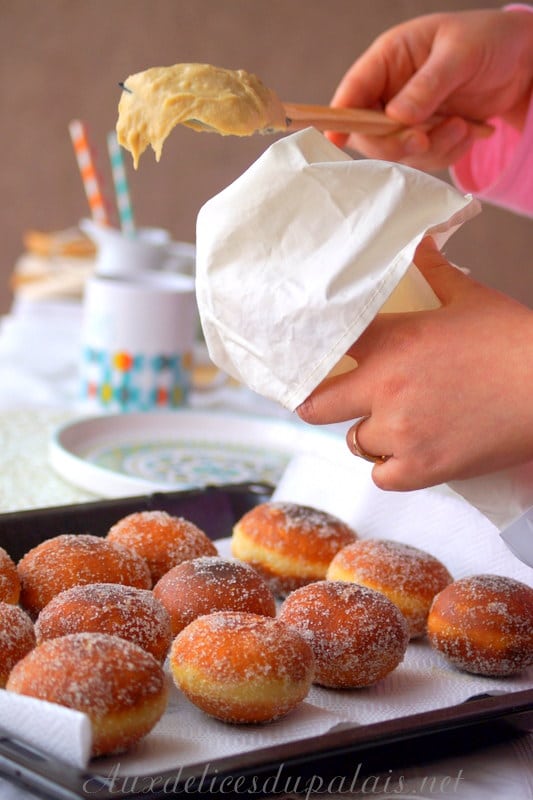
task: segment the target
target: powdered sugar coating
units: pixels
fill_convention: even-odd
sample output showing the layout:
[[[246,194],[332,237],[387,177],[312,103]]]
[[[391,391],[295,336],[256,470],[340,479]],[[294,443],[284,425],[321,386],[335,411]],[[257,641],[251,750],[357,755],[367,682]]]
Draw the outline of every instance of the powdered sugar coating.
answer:
[[[170,652],[170,665],[175,682],[191,701],[208,713],[222,720],[232,722],[265,722],[279,718],[295,707],[307,694],[311,685],[314,668],[312,649],[297,632],[291,630],[277,619],[244,612],[221,611],[199,617],[187,626],[175,639]]]
[[[291,593],[282,604],[279,614],[280,620],[300,633],[309,643],[314,653],[316,665],[315,683],[334,688],[354,688],[372,685],[396,668],[403,659],[409,639],[408,625],[400,610],[385,595],[363,586],[337,581],[320,581],[300,588]]]
[[[55,596],[40,613],[35,624],[35,631],[38,644],[45,640],[74,633],[89,632],[105,633],[121,637],[138,645],[151,654],[159,661],[164,661],[171,643],[172,635],[169,615],[165,608],[149,590],[119,584],[95,583],[70,588]]]
[[[0,602],[0,689],[5,686],[10,672],[14,665],[24,657],[35,645],[34,626],[27,614],[19,607],[10,603]]]
[[[338,518],[324,511],[308,506],[283,501],[272,501],[256,506],[244,515],[234,527],[232,539],[232,552],[235,557],[250,564],[262,574],[275,594],[282,597],[294,589],[309,582],[325,578],[328,566],[335,554],[341,549],[358,538],[356,532]]]
[[[149,653],[131,642],[108,634],[79,633],[45,641],[33,650],[12,669],[6,689],[85,712],[90,717],[93,729],[93,755],[122,751],[148,732],[162,714],[166,705],[167,689],[163,668]],[[105,727],[109,720],[110,728]]]
[[[102,538],[87,534],[64,534],[46,540],[31,550],[19,561],[17,568],[21,583],[21,604],[32,616],[36,616],[52,598],[60,592],[73,586],[99,582],[119,583],[145,589],[151,588],[151,578],[146,561],[136,554]]]
[[[464,578],[449,585],[435,597],[428,616],[428,636],[431,644],[458,668],[472,673],[490,676],[503,676],[516,674],[533,665],[533,588],[508,577],[489,574],[481,574]]]
[[[107,540],[123,545],[145,558],[148,564],[154,584],[170,569],[183,561],[205,555],[218,555],[216,547],[206,534],[192,522],[182,517],[177,517],[160,510],[134,512],[119,520],[110,530],[107,535]]]
[[[275,598],[263,578],[249,565],[216,556],[204,556],[186,561],[173,568],[160,579],[153,589],[154,594],[166,608],[172,620],[172,631],[175,636],[191,622],[199,616],[222,610],[242,611],[274,617],[276,613]]]
[[[4,548],[0,547],[0,602],[4,602],[14,604],[18,603],[20,592],[20,582],[15,563]]]
[[[371,588],[384,594],[398,606],[408,621],[411,639],[425,634],[428,613],[433,597],[454,579],[446,568],[437,558],[429,553],[413,546],[395,541],[380,539],[357,540],[337,553],[330,563],[326,577],[331,580],[351,581]]]

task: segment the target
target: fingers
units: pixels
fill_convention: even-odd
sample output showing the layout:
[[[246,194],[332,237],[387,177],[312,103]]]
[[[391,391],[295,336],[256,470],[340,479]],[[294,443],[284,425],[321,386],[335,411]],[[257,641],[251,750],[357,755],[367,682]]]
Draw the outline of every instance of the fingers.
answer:
[[[405,320],[406,314],[378,315],[349,349],[348,354],[355,359],[358,364],[353,370],[328,378],[322,382],[296,410],[301,419],[311,424],[326,424],[351,420],[371,414],[372,401],[379,389],[382,378],[382,352],[389,351],[389,347],[402,347],[402,338],[407,339],[414,333],[397,333],[396,328],[397,320]]]
[[[400,458],[392,457],[382,463],[376,463],[372,470],[372,477],[373,481],[377,487],[386,491],[410,491],[441,483],[440,477],[429,478],[427,473],[419,473],[412,469],[406,468],[406,465]]]
[[[466,153],[472,145],[475,138],[473,126],[460,117],[454,116],[446,117],[429,129],[425,129],[426,144],[422,149],[419,142],[421,131],[417,128],[409,128],[403,132],[403,138],[401,142],[405,153],[399,160],[409,166],[430,172],[445,169],[454,163]],[[418,135],[418,139],[415,138],[415,131]]]
[[[431,236],[426,236],[418,246],[413,260],[432,288],[443,305],[447,305],[458,296],[463,294],[474,282],[458,269],[450,264],[440,251]]]
[[[465,78],[464,72],[465,60],[468,56],[468,49],[464,49],[454,38],[446,34],[445,28],[440,28],[436,33],[426,59],[387,104],[386,111],[394,118],[411,125],[421,123],[439,109]],[[407,48],[411,46],[407,37]]]
[[[421,170],[434,171],[447,168],[468,150],[476,136],[473,127],[460,117],[452,116],[429,130],[423,130],[419,127],[438,110],[445,113],[446,103],[464,80],[470,79],[474,66],[469,48],[458,40],[445,16],[434,14],[396,27],[382,34],[352,65],[340,82],[331,103],[334,107],[385,108],[386,114],[408,127],[397,134],[384,137],[368,137],[330,132],[327,137],[339,147],[347,147],[369,157],[399,162]]]
[[[378,43],[374,42],[354,63],[347,71],[341,80],[331,101],[331,106],[337,108],[381,108],[383,94],[386,89],[388,74],[387,66],[383,59],[382,51]],[[330,131],[326,133],[327,138],[338,147],[348,147],[371,157],[386,158],[386,156],[372,155],[366,149],[372,145],[364,136],[357,141],[347,134]]]
[[[335,145],[340,148],[346,147],[348,138],[348,134],[330,131],[326,131],[325,134],[326,138]]]
[[[372,137],[355,134],[345,135],[344,144],[349,148],[370,158],[404,163],[411,158],[419,158],[430,149],[430,139],[424,131],[417,129],[407,129],[396,133],[384,136]]]
[[[407,491],[420,488],[442,482],[438,470],[429,465],[425,459],[418,459],[411,453],[402,452],[396,453],[389,437],[390,432],[386,422],[377,417],[369,416],[360,420],[347,431],[346,440],[349,449],[354,456],[374,463],[372,470],[372,479],[379,488],[390,491]]]
[[[366,383],[365,375],[361,378],[361,369],[357,366],[353,371],[327,379],[320,384],[296,410],[299,417],[304,421],[310,424],[326,424],[351,420],[370,413],[370,408]]]
[[[379,44],[375,41],[352,65],[347,71],[341,80],[332,98],[331,105],[338,108],[372,108],[380,104],[387,85],[388,75],[388,67]]]
[[[464,155],[471,147],[476,137],[474,127],[461,117],[450,117],[428,129],[410,127],[386,136],[370,137],[359,134],[341,134],[330,132],[326,136],[339,147],[346,147],[367,157],[401,163],[411,167],[430,172],[445,169]]]
[[[383,463],[393,455],[384,444],[382,435],[380,441],[376,445],[377,449],[371,450],[371,445],[365,443],[372,440],[373,420],[371,416],[361,418],[355,425],[353,425],[349,430],[346,437],[348,447],[353,454],[370,462],[377,463]],[[364,438],[365,444],[362,443],[361,435]]]

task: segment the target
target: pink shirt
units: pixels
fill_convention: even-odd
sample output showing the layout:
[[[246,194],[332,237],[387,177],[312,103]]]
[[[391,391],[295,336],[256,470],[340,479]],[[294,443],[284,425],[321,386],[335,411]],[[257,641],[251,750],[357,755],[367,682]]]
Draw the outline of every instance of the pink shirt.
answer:
[[[509,209],[524,216],[533,217],[533,98],[530,105],[524,130],[520,132],[497,117],[488,121],[496,128],[494,134],[490,138],[477,140],[467,154],[454,164],[451,170],[451,175],[455,183],[462,191],[474,194],[481,200]],[[526,8],[533,12],[532,6],[520,6]],[[508,11],[519,6],[507,6]]]

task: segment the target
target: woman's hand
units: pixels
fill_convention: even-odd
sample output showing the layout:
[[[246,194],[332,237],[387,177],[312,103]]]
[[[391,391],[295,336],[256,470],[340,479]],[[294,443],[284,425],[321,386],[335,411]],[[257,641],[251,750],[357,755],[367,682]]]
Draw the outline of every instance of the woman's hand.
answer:
[[[296,411],[301,418],[312,424],[323,424],[367,417],[357,428],[357,441],[364,452],[390,457],[373,467],[373,479],[381,489],[410,490],[487,473],[533,458],[533,311],[504,295],[472,280],[447,262],[429,237],[420,244],[414,260],[441,300],[442,307],[433,311],[378,315],[348,352],[360,364],[354,371],[325,380]],[[348,446],[353,450],[353,426],[347,433]]]
[[[409,126],[421,124],[433,114],[444,115],[444,120],[428,131],[415,127],[387,137],[367,137],[359,135],[327,134],[337,146],[347,146],[369,157],[396,161],[428,171],[446,168],[459,159],[470,147],[475,137],[473,127],[465,119],[484,120],[498,115],[519,129],[523,126],[533,83],[533,14],[527,11],[478,10],[453,13],[440,13],[419,17],[384,32],[353,65],[341,80],[332,101],[334,107],[384,108],[389,116]]]

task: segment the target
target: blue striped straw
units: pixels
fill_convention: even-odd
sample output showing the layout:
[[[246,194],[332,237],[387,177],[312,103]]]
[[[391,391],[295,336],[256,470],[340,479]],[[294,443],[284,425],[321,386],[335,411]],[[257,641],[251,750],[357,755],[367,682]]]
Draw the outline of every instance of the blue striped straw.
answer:
[[[131,201],[125,169],[124,161],[121,148],[117,140],[116,133],[113,131],[108,133],[107,140],[113,180],[120,223],[121,228],[125,235],[131,236],[135,234],[135,226]]]

